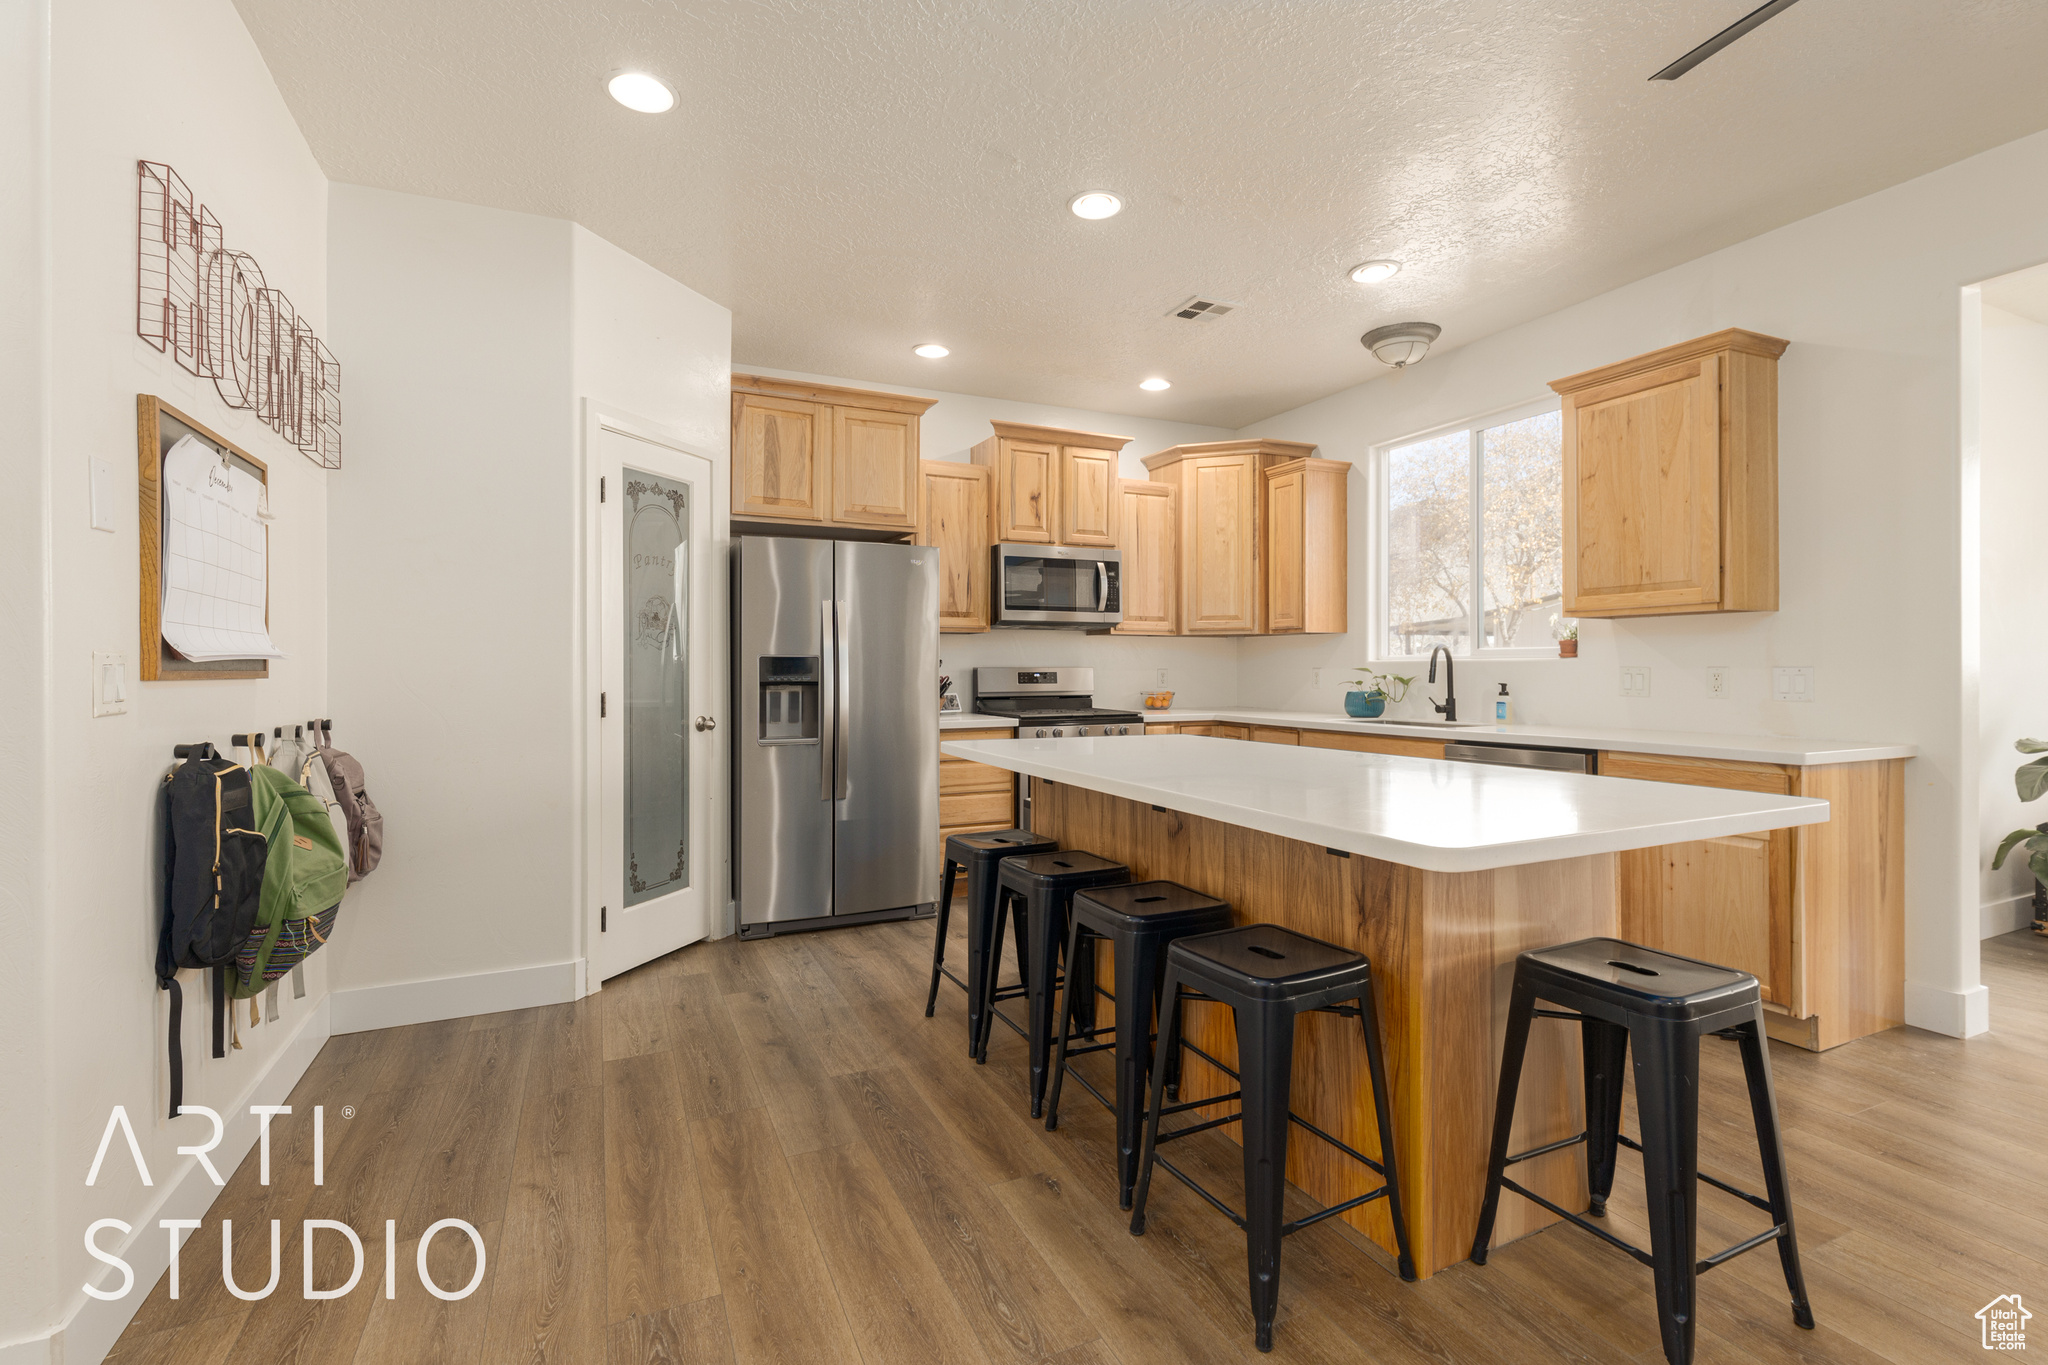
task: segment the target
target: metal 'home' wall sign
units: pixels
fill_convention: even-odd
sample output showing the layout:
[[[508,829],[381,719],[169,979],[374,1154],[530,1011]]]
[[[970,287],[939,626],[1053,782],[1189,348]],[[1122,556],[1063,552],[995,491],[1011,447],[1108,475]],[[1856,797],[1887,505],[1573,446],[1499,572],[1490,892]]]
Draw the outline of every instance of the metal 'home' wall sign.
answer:
[[[258,263],[247,253],[225,247],[222,226],[170,166],[138,161],[139,211],[138,334],[193,375],[212,379],[229,407],[248,409],[322,468],[340,468],[339,366],[332,354],[296,314],[284,292],[268,286]]]

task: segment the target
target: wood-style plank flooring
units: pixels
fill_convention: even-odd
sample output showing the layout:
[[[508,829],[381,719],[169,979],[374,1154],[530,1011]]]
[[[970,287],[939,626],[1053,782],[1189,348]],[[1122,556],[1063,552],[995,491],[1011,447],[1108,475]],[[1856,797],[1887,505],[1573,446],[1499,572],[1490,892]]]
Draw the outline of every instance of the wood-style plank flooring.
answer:
[[[690,947],[617,979],[586,1002],[333,1038],[291,1097],[296,1112],[327,1107],[327,1181],[311,1185],[310,1126],[281,1120],[269,1188],[246,1159],[184,1251],[180,1300],[157,1285],[110,1357],[126,1365],[160,1362],[582,1362],[1140,1365],[1253,1359],[1241,1236],[1174,1181],[1157,1181],[1148,1235],[1134,1240],[1115,1204],[1109,1116],[1073,1087],[1057,1134],[1026,1118],[1022,1040],[999,1027],[986,1068],[965,1057],[962,995],[946,986],[936,1019],[922,1018],[930,923]],[[2048,1170],[2038,1158],[2048,1098],[2048,941],[2019,933],[1984,944],[1995,1032],[1970,1042],[1901,1029],[1820,1055],[1772,1048],[1816,1330],[1794,1329],[1771,1251],[1740,1258],[1702,1279],[1698,1332],[1702,1365],[1912,1365],[1978,1357],[1977,1309],[2000,1293],[2048,1294]],[[1273,1360],[1615,1365],[1661,1361],[1648,1271],[1583,1233],[1560,1226],[1419,1284],[1401,1284],[1379,1250],[1333,1220],[1288,1239]],[[1710,1040],[1703,1061],[1702,1167],[1761,1189],[1734,1047]],[[488,1275],[470,1298],[444,1303],[420,1287],[413,1261],[424,1228],[448,1216],[469,1220],[486,1238]],[[301,1219],[347,1221],[367,1245],[363,1283],[337,1300],[302,1299]],[[234,1220],[237,1284],[260,1287],[268,1273],[268,1219],[284,1220],[280,1289],[254,1304],[228,1294],[218,1274],[220,1220]],[[1757,1228],[1755,1210],[1703,1188],[1703,1252]],[[1180,1149],[1228,1196],[1238,1188],[1237,1149],[1213,1133]],[[474,1262],[464,1238],[443,1234],[430,1243],[430,1271],[451,1289],[468,1281]],[[1643,1244],[1640,1183],[1626,1154],[1611,1223]],[[347,1278],[346,1240],[320,1232],[313,1264],[321,1288]],[[383,1298],[383,1223],[397,1220],[397,1297]]]

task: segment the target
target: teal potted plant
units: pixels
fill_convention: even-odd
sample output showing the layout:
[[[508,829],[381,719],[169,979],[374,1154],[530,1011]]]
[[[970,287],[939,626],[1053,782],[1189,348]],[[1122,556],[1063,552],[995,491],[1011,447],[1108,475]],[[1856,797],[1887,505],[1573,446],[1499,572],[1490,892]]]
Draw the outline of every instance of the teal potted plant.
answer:
[[[2036,827],[2018,829],[2005,836],[1995,854],[1991,869],[1999,870],[2016,846],[2024,845],[2027,850],[2029,867],[2035,878],[2033,897],[2034,932],[2048,934],[2048,870],[2048,822]],[[2020,766],[2015,773],[2015,787],[2021,802],[2035,801],[2048,789],[2048,758],[2038,758]],[[2023,737],[2014,744],[2017,751],[2026,754],[2048,753],[2048,742]]]
[[[1345,695],[1345,712],[1351,718],[1372,719],[1382,716],[1388,703],[1402,701],[1415,678],[1376,672],[1368,667],[1361,666],[1358,671],[1362,676],[1349,680],[1350,690]]]

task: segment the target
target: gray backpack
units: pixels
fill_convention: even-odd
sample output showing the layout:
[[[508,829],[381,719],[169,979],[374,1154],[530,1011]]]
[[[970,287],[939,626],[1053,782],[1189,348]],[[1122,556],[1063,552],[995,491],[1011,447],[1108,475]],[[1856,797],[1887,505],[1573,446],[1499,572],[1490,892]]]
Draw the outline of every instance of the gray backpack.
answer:
[[[331,719],[309,723],[317,744],[307,762],[322,765],[334,798],[345,820],[348,836],[346,846],[350,885],[363,879],[380,862],[383,840],[383,824],[381,814],[367,793],[364,773],[360,763],[347,753],[331,745]]]

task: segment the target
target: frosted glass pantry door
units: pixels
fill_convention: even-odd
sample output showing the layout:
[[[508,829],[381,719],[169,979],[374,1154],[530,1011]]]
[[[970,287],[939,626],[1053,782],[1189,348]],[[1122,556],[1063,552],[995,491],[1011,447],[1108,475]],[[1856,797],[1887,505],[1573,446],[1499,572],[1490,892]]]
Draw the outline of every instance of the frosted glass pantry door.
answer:
[[[706,936],[709,927],[708,866],[716,730],[710,682],[712,613],[707,596],[718,576],[711,555],[711,463],[690,453],[602,426],[595,437],[602,488],[598,553],[600,676],[598,743],[601,813],[596,854],[599,914],[590,963],[601,980]]]

